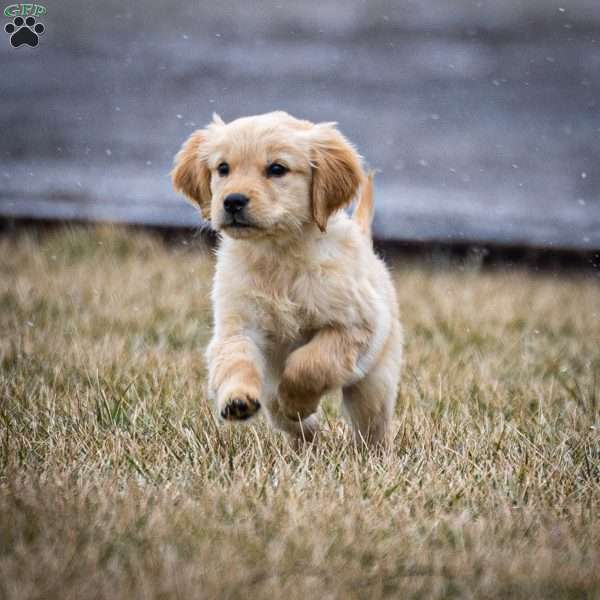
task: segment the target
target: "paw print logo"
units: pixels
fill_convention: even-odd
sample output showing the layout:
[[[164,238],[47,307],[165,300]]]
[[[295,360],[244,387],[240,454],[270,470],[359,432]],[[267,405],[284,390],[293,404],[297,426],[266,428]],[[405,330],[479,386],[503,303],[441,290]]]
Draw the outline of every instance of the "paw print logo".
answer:
[[[43,34],[45,30],[45,26],[41,23],[36,23],[36,19],[31,15],[25,19],[19,16],[13,18],[13,22],[5,24],[5,32],[10,35],[10,42],[13,47],[18,47],[24,44],[33,47],[37,46],[39,41],[39,35]]]

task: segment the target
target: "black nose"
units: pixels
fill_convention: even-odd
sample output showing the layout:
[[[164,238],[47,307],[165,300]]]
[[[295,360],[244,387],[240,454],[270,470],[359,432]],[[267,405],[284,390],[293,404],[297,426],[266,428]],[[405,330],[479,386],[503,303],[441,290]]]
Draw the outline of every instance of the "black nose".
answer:
[[[240,212],[249,202],[249,198],[243,194],[237,193],[232,193],[227,196],[224,200],[224,207],[226,212],[233,215]]]

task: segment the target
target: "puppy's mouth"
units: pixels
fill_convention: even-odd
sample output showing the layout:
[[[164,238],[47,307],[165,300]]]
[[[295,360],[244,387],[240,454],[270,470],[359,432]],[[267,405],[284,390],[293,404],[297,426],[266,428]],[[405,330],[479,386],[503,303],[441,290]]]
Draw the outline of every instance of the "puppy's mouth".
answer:
[[[224,229],[258,229],[258,227],[253,223],[242,217],[234,215],[229,217],[223,222],[222,227]]]

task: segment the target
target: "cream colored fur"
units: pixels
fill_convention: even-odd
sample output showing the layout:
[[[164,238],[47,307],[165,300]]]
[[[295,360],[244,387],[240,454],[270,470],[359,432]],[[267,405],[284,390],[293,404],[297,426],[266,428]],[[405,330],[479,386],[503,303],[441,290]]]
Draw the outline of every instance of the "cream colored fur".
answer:
[[[312,440],[319,426],[316,414],[321,396],[331,389],[342,388],[344,409],[359,439],[373,445],[387,441],[395,405],[402,358],[402,333],[394,288],[384,263],[373,252],[370,234],[372,214],[372,176],[365,175],[356,151],[331,123],[314,124],[279,112],[234,120],[226,125],[217,115],[207,128],[193,133],[177,155],[172,176],[175,187],[193,201],[221,236],[213,290],[214,334],[206,352],[208,367],[208,392],[220,415],[227,420],[245,420],[264,407],[273,425],[298,439]],[[242,215],[246,228],[229,222],[223,199],[234,192],[250,199]],[[362,189],[353,219],[342,210]],[[272,176],[266,169],[275,162],[286,169],[284,175]],[[218,170],[226,162],[228,169],[226,175]]]

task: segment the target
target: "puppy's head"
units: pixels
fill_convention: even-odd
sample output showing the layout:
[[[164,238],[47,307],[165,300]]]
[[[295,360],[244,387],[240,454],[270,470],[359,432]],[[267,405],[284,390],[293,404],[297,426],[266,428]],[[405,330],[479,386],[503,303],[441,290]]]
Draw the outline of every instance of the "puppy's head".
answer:
[[[211,221],[213,228],[235,238],[274,236],[301,232],[306,224],[313,222],[324,232],[331,214],[351,202],[363,177],[359,156],[349,142],[335,129],[335,123],[315,124],[294,118],[282,111],[251,117],[241,118],[226,124],[216,115],[207,127],[192,134],[176,156],[172,176],[174,187],[199,207],[204,218]]]

